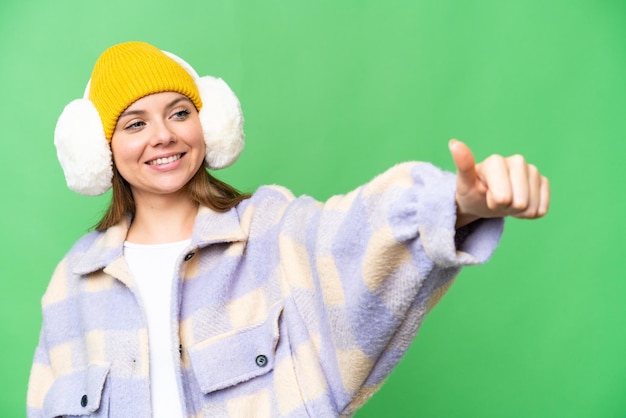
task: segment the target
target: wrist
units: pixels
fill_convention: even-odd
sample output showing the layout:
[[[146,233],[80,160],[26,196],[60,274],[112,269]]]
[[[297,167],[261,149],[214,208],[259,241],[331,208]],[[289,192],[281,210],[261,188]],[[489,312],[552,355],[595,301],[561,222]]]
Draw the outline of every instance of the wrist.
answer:
[[[457,214],[456,218],[455,229],[458,229],[471,223],[479,219],[481,217],[473,215],[460,213],[457,209]]]

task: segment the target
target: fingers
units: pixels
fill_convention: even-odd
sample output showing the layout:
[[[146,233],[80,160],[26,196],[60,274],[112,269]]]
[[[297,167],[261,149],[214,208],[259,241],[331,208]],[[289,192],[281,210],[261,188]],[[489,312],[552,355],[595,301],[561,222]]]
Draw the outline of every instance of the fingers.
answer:
[[[467,145],[460,141],[453,139],[449,143],[449,149],[457,170],[457,187],[462,194],[465,188],[466,189],[470,187],[476,183],[477,177],[475,159],[472,152]]]
[[[541,190],[541,177],[537,169],[534,165],[527,165],[527,183],[529,187],[529,191],[527,207],[520,213],[518,217],[528,218],[532,218],[537,217],[537,215],[541,198],[540,192]]]
[[[523,212],[515,216],[521,218],[532,219],[539,218],[547,214],[550,200],[550,195],[549,182],[547,178],[541,175],[536,167],[532,165],[529,165],[529,183],[531,187],[531,190],[528,208]]]
[[[550,199],[549,181],[541,175],[535,166],[526,162],[523,156],[517,155],[505,158],[499,155],[493,155],[476,165],[472,151],[462,142],[455,140],[451,140],[449,146],[451,154],[457,169],[457,191],[455,198],[457,205],[457,216],[463,217],[486,218],[508,216],[531,219],[544,216],[548,211]]]
[[[478,176],[485,185],[487,189],[486,197],[486,205],[489,210],[493,212],[495,216],[501,216],[510,214],[509,209],[513,200],[513,188],[511,183],[509,166],[506,159],[499,155],[492,155],[482,162],[479,166]]]
[[[535,202],[539,200],[534,198],[536,184],[531,178],[531,171],[523,156],[519,155],[515,155],[505,159],[509,168],[509,175],[511,187],[511,195],[510,208],[512,213],[520,213],[532,208],[536,209]]]
[[[548,211],[550,203],[550,190],[549,181],[546,177],[542,176],[541,184],[540,197],[540,201],[538,213],[539,217],[546,215]]]
[[[549,187],[548,180],[540,174],[535,166],[526,162],[523,156],[515,155],[507,158],[497,155],[492,155],[479,165],[478,177],[487,187],[486,204],[493,216],[511,216],[532,219],[546,215],[549,205]]]

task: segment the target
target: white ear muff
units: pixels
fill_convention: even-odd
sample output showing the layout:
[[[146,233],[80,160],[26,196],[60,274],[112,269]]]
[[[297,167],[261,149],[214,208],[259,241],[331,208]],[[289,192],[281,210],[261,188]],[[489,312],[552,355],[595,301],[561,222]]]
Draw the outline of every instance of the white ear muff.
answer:
[[[84,98],[74,100],[67,105],[59,118],[55,129],[54,140],[57,151],[57,156],[63,169],[67,184],[70,189],[81,194],[91,196],[103,194],[111,187],[112,172],[112,155],[104,131],[100,117],[94,105],[90,100]]]
[[[204,76],[197,81],[203,105],[199,116],[203,129],[206,146],[206,165],[212,169],[221,169],[229,166],[236,161],[244,147],[243,116],[238,99],[225,82],[221,79],[208,76]]]
[[[199,115],[203,130],[206,147],[205,163],[209,169],[219,169],[227,167],[236,161],[244,147],[243,116],[238,98],[222,79],[209,76],[199,77],[196,71],[186,62],[179,57],[166,51],[162,51],[173,59],[187,71],[194,79],[198,88],[203,105]]]

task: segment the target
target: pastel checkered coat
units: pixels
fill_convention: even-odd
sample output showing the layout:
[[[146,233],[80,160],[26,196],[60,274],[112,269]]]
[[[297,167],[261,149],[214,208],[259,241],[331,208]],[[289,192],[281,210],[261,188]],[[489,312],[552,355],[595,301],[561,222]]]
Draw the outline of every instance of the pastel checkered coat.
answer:
[[[295,198],[288,190],[275,186],[261,187],[252,197],[226,213],[217,213],[204,207],[199,210],[189,248],[179,257],[171,313],[175,331],[171,339],[185,417],[325,417],[350,416],[375,392],[406,351],[428,311],[446,291],[462,265],[484,262],[496,247],[502,230],[502,219],[479,221],[455,233],[454,176],[425,163],[406,163],[397,166],[350,193],[320,203],[308,197]],[[147,325],[135,285],[122,255],[128,224],[124,222],[102,233],[92,232],[80,239],[58,266],[42,300],[43,326],[32,369],[27,400],[29,417],[81,416],[150,418],[151,413]]]

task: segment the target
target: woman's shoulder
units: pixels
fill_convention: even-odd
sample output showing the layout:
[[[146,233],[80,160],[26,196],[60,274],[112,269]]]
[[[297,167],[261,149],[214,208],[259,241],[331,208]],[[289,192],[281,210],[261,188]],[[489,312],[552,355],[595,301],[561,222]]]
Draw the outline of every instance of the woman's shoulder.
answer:
[[[83,255],[87,253],[99,243],[108,230],[102,231],[94,230],[85,233],[81,236],[71,245],[69,249],[65,254],[62,260],[73,260],[79,258]]]
[[[409,161],[397,164],[369,179],[353,190],[345,190],[339,196],[363,189],[368,194],[377,193],[395,187],[410,187],[414,184],[416,180],[421,183],[432,181],[437,188],[442,177],[450,176],[450,173],[445,172],[429,163],[414,161]],[[251,198],[242,202],[244,206],[252,205],[256,206],[263,202],[267,202],[289,204],[295,201],[301,201],[309,203],[316,200],[312,197],[307,195],[296,196],[289,188],[279,185],[272,184],[260,186],[252,195]]]
[[[71,291],[72,285],[73,269],[90,249],[94,246],[100,236],[102,236],[102,232],[94,231],[85,234],[76,241],[65,254],[56,266],[42,298],[42,304],[43,308],[66,299]]]
[[[289,188],[279,185],[274,184],[270,185],[263,185],[258,188],[252,195],[250,200],[255,203],[260,201],[269,200],[289,202],[294,200],[296,198],[293,192]]]
[[[113,252],[120,250],[124,240],[125,232],[117,231],[118,227],[116,226],[103,231],[94,230],[86,233],[76,240],[63,257],[56,267],[57,271],[61,270],[69,272],[76,270],[81,271],[89,268],[89,265],[104,259],[107,254]]]

